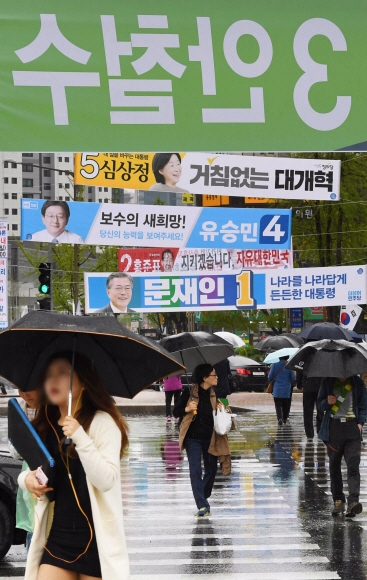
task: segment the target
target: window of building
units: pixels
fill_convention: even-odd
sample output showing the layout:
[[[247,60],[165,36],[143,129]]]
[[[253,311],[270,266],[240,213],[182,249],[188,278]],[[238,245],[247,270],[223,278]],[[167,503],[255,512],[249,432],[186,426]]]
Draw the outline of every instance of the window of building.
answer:
[[[5,177],[4,179],[4,183],[7,184],[9,183],[9,178]]]
[[[70,184],[68,183],[65,184],[65,189],[70,189]]]
[[[63,171],[59,171],[58,173],[60,176],[63,175]]]
[[[50,200],[51,198],[51,196],[46,196],[45,194],[44,199],[46,200]]]
[[[104,187],[104,192],[108,192],[108,188],[106,187]]]
[[[17,231],[18,229],[18,224],[12,224],[12,231]]]
[[[6,160],[4,163],[4,168],[8,168],[9,164]]]
[[[69,196],[65,196],[65,201],[70,201],[70,197]]]
[[[18,210],[13,208],[12,211],[12,215],[17,215],[18,214]]]
[[[101,193],[102,191],[102,187],[99,187],[98,189]]]
[[[4,210],[4,214],[7,215],[9,215],[9,209],[5,208]]]
[[[65,162],[67,162],[67,164],[70,160],[70,158],[69,157],[65,157]]]
[[[99,198],[98,202],[99,200],[99,203],[102,203],[102,198]]]
[[[60,202],[61,201],[63,200],[63,196],[59,196],[58,198]]]
[[[33,153],[22,153],[22,157],[33,157]]]
[[[46,164],[50,164],[51,162],[51,157],[47,156],[45,157],[43,157],[43,163]]]
[[[12,193],[11,196],[12,200],[14,200],[18,199],[18,194],[16,193]]]
[[[46,190],[48,191],[51,190],[51,184],[49,183],[45,183],[43,187],[45,191]]]
[[[44,177],[51,177],[51,170],[44,170]]]
[[[33,172],[33,165],[29,164],[24,164],[22,167],[22,171],[25,172]]]
[[[33,198],[33,194],[31,193],[24,193],[23,196],[25,198]]]
[[[22,183],[23,183],[23,187],[33,187],[33,179],[25,178],[23,178]]]
[[[11,183],[13,184],[17,184],[17,178],[11,178]]]
[[[92,187],[88,187],[88,193],[92,193]]]
[[[105,198],[104,201],[106,203],[110,202],[109,201],[108,198]]]
[[[4,193],[4,199],[9,199],[9,193]]]
[[[61,182],[60,184],[59,182],[59,189],[61,189],[63,187]]]
[[[13,163],[12,161],[11,166],[14,170],[15,169],[17,168],[17,163]]]
[[[58,162],[62,162],[62,157],[58,157]]]

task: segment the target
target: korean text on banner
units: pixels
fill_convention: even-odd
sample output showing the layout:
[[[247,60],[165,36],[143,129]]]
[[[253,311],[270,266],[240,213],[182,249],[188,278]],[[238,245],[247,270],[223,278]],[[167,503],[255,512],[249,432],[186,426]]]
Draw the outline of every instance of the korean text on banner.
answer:
[[[239,273],[216,273],[192,274],[136,273],[132,275],[125,273],[85,273],[84,278],[87,313],[110,312],[154,312],[164,310],[170,311],[243,310],[270,308],[300,308],[314,306],[335,306],[345,304],[353,305],[367,303],[367,266],[344,266],[346,267],[255,271],[243,270]],[[119,291],[124,285],[128,287],[121,298]],[[110,275],[113,280],[107,287],[107,280]]]
[[[189,272],[196,273],[229,271],[240,271],[244,268],[255,269],[280,268],[291,268],[293,263],[291,250],[267,250],[221,249],[186,249],[168,248],[118,249],[118,270],[132,273],[137,272],[175,272],[182,273]]]
[[[47,0],[21,3],[21,19],[17,3],[0,0],[0,66],[2,73],[0,85],[0,146],[2,150],[29,151],[96,151],[175,151],[242,151],[245,144],[248,151],[330,151],[345,148],[365,149],[367,112],[365,105],[367,36],[365,32],[367,17],[367,4],[358,0],[335,2],[328,0],[307,0],[300,10],[294,10],[294,0],[273,0],[230,2],[186,0],[184,4],[165,0],[144,3],[107,0],[79,0],[77,11],[73,2],[51,3]]]
[[[125,153],[84,153],[75,155],[75,183],[93,186],[126,187],[131,189],[161,191],[171,191],[182,193],[247,197],[309,200],[338,200],[340,187],[340,161],[315,159],[264,157],[202,153],[159,153],[155,154]]]
[[[21,239],[27,241],[100,245],[113,245],[143,247],[210,248],[237,248],[239,244],[247,249],[267,249],[288,250],[291,246],[291,210],[265,209],[234,209],[163,206],[128,205],[109,203],[57,202],[56,207],[51,201],[22,199],[21,219]],[[59,220],[55,226],[53,219],[56,214]]]
[[[8,327],[8,223],[1,220],[0,225],[0,329]]]

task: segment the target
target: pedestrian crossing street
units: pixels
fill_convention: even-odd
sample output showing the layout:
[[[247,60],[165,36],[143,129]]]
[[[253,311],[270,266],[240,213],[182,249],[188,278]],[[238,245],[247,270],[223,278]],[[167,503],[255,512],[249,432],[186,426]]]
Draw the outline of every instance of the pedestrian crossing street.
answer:
[[[131,563],[132,580],[192,580],[204,577],[208,580],[361,580],[367,576],[353,577],[341,573],[330,559],[327,545],[323,546],[314,532],[311,513],[304,507],[316,502],[312,490],[319,494],[316,501],[323,504],[321,519],[330,528],[333,523],[330,517],[332,503],[329,494],[327,464],[324,444],[307,444],[303,432],[302,415],[295,412],[291,418],[291,426],[278,427],[274,415],[250,412],[237,417],[237,431],[230,433],[233,464],[233,471],[230,477],[217,476],[211,501],[212,516],[198,520],[190,486],[187,459],[179,451],[177,425],[173,422],[166,424],[165,418],[155,416],[129,417],[130,447],[129,454],[122,462],[122,497],[124,508],[126,533]],[[24,561],[12,562],[9,555],[6,563],[0,563],[0,577],[21,578],[24,571]],[[362,525],[367,524],[367,484],[362,486],[366,515],[362,513],[358,518]],[[367,453],[362,454],[362,475],[367,473]]]

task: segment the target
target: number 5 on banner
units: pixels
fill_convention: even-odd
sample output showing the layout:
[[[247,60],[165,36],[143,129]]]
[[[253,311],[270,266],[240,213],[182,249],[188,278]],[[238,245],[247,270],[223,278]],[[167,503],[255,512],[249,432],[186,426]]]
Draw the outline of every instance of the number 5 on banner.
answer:
[[[238,288],[237,295],[236,306],[241,309],[250,308],[248,309],[254,308],[255,304],[253,297],[253,272],[248,270],[249,271],[243,271],[236,276],[236,280]]]

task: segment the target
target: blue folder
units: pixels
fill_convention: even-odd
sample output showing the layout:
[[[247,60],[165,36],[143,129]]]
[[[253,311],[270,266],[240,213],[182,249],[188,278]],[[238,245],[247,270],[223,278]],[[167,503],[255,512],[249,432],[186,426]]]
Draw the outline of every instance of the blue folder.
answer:
[[[52,482],[54,474],[55,461],[49,452],[28,418],[19,405],[16,399],[13,398],[8,401],[8,438],[17,451],[27,463],[31,470],[36,470],[40,465],[49,480],[49,484],[52,488]]]

